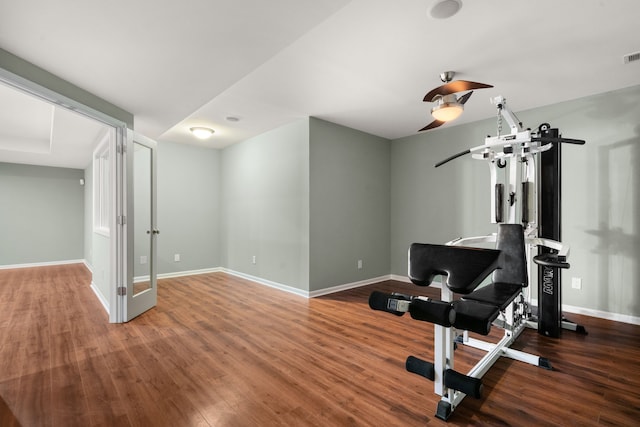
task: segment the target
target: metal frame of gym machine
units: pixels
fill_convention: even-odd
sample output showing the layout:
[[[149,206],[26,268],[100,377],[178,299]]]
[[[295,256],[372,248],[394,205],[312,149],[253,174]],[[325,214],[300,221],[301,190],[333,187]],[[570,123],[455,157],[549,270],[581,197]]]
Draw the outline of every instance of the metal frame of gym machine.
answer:
[[[538,236],[538,198],[539,184],[537,179],[539,171],[535,155],[551,149],[554,143],[566,142],[584,145],[584,141],[533,135],[530,129],[523,129],[522,124],[508,107],[503,96],[492,99],[498,110],[498,136],[486,137],[484,145],[466,150],[438,163],[437,167],[468,153],[475,159],[488,161],[491,183],[491,223],[522,223],[524,228],[528,278],[531,278],[532,260],[552,268],[567,268],[566,260],[569,254],[569,246],[555,240]],[[509,348],[526,327],[539,327],[531,318],[531,294],[526,287],[524,293],[510,304],[495,323],[504,329],[504,335],[496,344],[469,337],[469,332],[463,331],[461,335],[454,329],[435,324],[434,366],[435,370],[435,393],[442,396],[436,416],[446,420],[465,397],[463,392],[447,388],[439,374],[446,369],[454,369],[454,347],[457,342],[488,352],[466,375],[470,377],[480,379],[502,355],[507,357],[551,370],[549,361],[538,356]],[[496,241],[496,234],[487,236],[471,237],[452,240],[446,245],[471,246]],[[442,285],[441,301],[452,301],[454,293]],[[501,135],[502,119],[507,122],[511,130],[509,134]],[[539,256],[533,256],[534,247],[545,248]],[[499,183],[502,170],[507,184]],[[507,215],[503,215],[506,206]]]
[[[457,154],[437,164],[436,168],[468,153],[475,159],[489,161],[491,185],[491,223],[522,223],[525,235],[525,247],[528,277],[531,278],[532,260],[545,268],[555,269],[557,278],[557,268],[569,268],[566,262],[570,246],[552,239],[539,236],[538,219],[538,198],[539,184],[536,178],[540,172],[535,158],[537,154],[550,150],[554,144],[564,143],[585,144],[582,140],[567,139],[548,134],[546,129],[540,129],[540,136],[533,134],[530,129],[523,129],[522,124],[508,108],[504,97],[497,97],[492,100],[498,110],[498,136],[485,138],[485,144]],[[551,370],[549,361],[541,357],[509,348],[526,327],[539,328],[531,313],[531,296],[528,286],[500,315],[494,324],[504,329],[504,336],[495,344],[470,337],[467,330],[460,334],[453,328],[435,324],[434,361],[434,390],[441,398],[435,415],[446,421],[467,394],[447,387],[442,374],[448,369],[454,369],[454,352],[456,344],[463,344],[488,352],[466,375],[471,379],[480,379],[502,355],[507,357]],[[446,245],[471,246],[496,241],[496,234],[485,236],[461,238],[450,241]],[[453,302],[453,292],[443,284],[441,291],[441,301]],[[508,123],[511,133],[500,135],[503,119]],[[534,247],[541,248],[540,253],[533,257]],[[506,185],[499,182],[504,172]],[[576,330],[574,326],[567,324],[567,328]],[[506,219],[503,213],[506,206]]]
[[[489,161],[491,181],[491,223],[516,223],[519,216],[525,228],[525,240],[527,246],[528,275],[531,279],[532,260],[538,264],[538,316],[533,316],[529,310],[528,326],[536,328],[543,336],[559,337],[561,328],[586,334],[586,330],[581,326],[563,319],[561,311],[561,277],[557,270],[570,267],[565,263],[569,253],[569,246],[561,243],[560,183],[561,157],[561,143],[584,145],[585,141],[560,137],[558,129],[552,129],[548,123],[540,125],[537,137],[528,129],[523,129],[522,124],[506,105],[506,100],[500,96],[492,99],[498,110],[498,136],[486,137],[484,145],[466,150],[436,164],[436,168],[465,154],[471,154],[474,159]],[[452,240],[447,245],[464,245],[495,242],[495,235]],[[508,167],[507,189],[499,181],[500,170]],[[508,123],[511,131],[509,135],[501,135],[502,118]],[[508,211],[507,220],[504,221],[503,209],[506,202]],[[538,256],[532,256],[532,249],[537,246],[539,250]],[[540,165],[535,162],[535,154],[540,154]],[[531,308],[531,297],[527,302]],[[508,199],[503,199],[506,192]]]

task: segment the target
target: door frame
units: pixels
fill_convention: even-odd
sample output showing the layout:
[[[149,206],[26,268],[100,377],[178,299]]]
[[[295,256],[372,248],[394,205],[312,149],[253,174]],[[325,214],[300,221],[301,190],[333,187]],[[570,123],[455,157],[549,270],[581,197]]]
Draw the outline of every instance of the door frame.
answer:
[[[111,176],[112,189],[110,229],[115,231],[110,239],[109,309],[109,323],[123,323],[123,296],[118,295],[118,286],[126,286],[127,267],[126,262],[126,231],[121,223],[124,217],[123,189],[122,183],[126,167],[122,169],[122,151],[118,155],[118,150],[126,144],[127,124],[122,121],[30,80],[0,67],[0,82],[50,103],[75,112],[100,122],[114,129],[115,141],[110,142],[113,155],[110,155],[112,170],[117,172]]]

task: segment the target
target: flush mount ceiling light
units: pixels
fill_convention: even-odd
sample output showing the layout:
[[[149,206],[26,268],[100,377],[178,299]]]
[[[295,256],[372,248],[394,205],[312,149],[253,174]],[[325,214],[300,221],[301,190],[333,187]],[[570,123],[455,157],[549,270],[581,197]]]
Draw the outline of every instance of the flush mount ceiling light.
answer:
[[[214,130],[210,128],[204,127],[191,127],[190,130],[194,135],[195,136],[200,139],[206,139],[210,137],[214,132]]]
[[[465,107],[458,100],[455,94],[441,96],[435,101],[436,105],[431,109],[431,113],[434,119],[444,122],[452,121],[459,117],[462,113]]]
[[[442,0],[435,3],[430,10],[429,14],[432,18],[439,19],[446,19],[451,17],[455,15],[461,9],[462,5],[462,0]]]

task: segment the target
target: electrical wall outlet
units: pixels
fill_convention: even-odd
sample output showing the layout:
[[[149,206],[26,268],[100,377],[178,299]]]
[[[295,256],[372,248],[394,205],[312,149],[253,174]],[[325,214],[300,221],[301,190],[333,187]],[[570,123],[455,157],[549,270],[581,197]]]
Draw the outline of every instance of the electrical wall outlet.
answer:
[[[252,258],[252,264],[256,264],[257,263],[257,259],[256,255],[253,255]]]
[[[357,267],[358,269],[362,269],[363,267],[363,262],[362,260],[358,260],[357,263]]]
[[[180,254],[174,254],[174,262],[180,262]]]
[[[572,289],[581,290],[582,288],[582,279],[578,277],[572,277],[572,279],[571,283]]]
[[[140,256],[140,264],[147,264],[147,256]]]

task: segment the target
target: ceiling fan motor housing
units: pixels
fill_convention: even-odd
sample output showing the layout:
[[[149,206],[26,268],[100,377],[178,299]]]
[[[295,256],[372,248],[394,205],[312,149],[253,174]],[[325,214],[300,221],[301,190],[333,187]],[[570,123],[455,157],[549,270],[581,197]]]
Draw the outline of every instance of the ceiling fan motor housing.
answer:
[[[454,75],[455,77],[455,72],[453,71],[446,71],[440,74],[440,78],[442,82],[447,83],[453,80]]]

